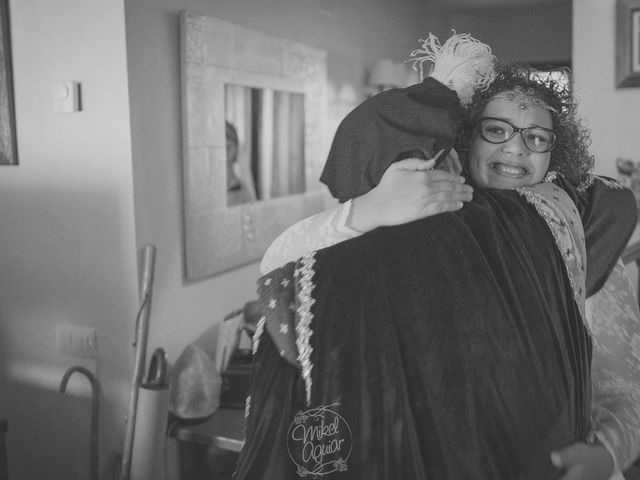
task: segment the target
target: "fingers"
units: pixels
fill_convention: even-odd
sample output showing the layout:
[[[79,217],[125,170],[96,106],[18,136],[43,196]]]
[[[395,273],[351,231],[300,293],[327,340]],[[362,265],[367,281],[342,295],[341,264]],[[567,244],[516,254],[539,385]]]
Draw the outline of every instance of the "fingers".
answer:
[[[448,212],[452,212],[458,210],[462,208],[464,204],[462,201],[450,201],[448,202],[435,202],[427,204],[423,209],[420,216],[422,218],[441,213]]]
[[[436,182],[439,181],[449,181],[459,183],[465,183],[465,178],[458,174],[450,171],[436,169],[425,172],[421,172],[428,177],[428,180]]]
[[[564,461],[560,452],[555,451],[550,454],[550,458],[553,465],[558,468],[564,468]]]
[[[360,206],[366,206],[360,211],[373,213],[359,216],[366,219],[376,219],[369,222],[374,227],[384,225],[388,226],[405,223],[439,213],[456,211],[462,208],[465,202],[471,201],[473,196],[473,188],[465,183],[465,179],[456,173],[433,168],[438,157],[442,155],[444,151],[440,151],[433,159],[427,160],[412,158],[405,159],[394,163],[384,173],[379,184],[364,196]],[[376,207],[369,208],[372,204]]]
[[[435,212],[456,210],[462,206],[457,207],[458,202],[468,202],[472,200],[473,196],[473,188],[468,185],[449,180],[447,176],[442,177],[438,175],[439,180],[433,180],[433,172],[424,173],[425,177],[420,183],[420,185],[416,190],[416,200],[423,204],[426,211],[433,211],[434,208],[443,210],[437,210]],[[441,204],[446,204],[440,208]],[[410,186],[406,185],[407,189]]]
[[[431,183],[429,187],[424,192],[425,196],[421,202],[423,206],[420,216],[422,218],[440,213],[456,211],[462,208],[465,202],[471,201],[473,197],[473,189],[469,185],[442,181]]]
[[[433,169],[440,156],[445,152],[441,150],[431,159],[427,160],[415,158],[409,158],[401,160],[390,165],[382,177],[388,177],[398,173],[407,174],[411,172],[418,172],[425,175],[425,180],[436,181],[448,181],[460,183],[464,183],[466,179],[458,174],[460,169]],[[451,152],[457,157],[455,151]]]
[[[396,162],[389,167],[390,168],[402,169],[407,170],[422,171],[429,170],[433,169],[440,158],[444,153],[444,149],[441,149],[435,154],[433,158],[427,160],[423,159],[415,158],[409,158]]]
[[[584,457],[589,448],[585,443],[577,442],[565,448],[551,452],[550,457],[552,464],[558,468],[566,468],[580,462]]]
[[[422,200],[426,203],[439,203],[454,202],[458,201],[467,202],[471,201],[473,197],[473,192],[470,190],[448,190],[444,189],[442,190],[429,192],[427,196]]]
[[[397,170],[420,171],[424,171],[432,169],[435,165],[437,158],[436,156],[432,159],[427,160],[415,158],[410,158],[404,159],[394,163],[389,166],[389,170]]]
[[[612,457],[602,445],[587,445],[581,442],[577,442],[565,448],[551,452],[550,459],[552,464],[559,469],[564,470],[563,475],[559,480],[581,480],[585,479],[600,480],[607,480],[613,472],[614,466]]]
[[[449,192],[455,194],[463,194],[465,197],[473,194],[473,187],[455,180],[453,181],[445,177],[438,180],[434,180],[432,175],[425,174],[424,178],[420,179],[417,184],[421,186],[420,188],[424,193],[425,198],[432,195],[444,192]],[[407,187],[411,182],[407,182]],[[442,200],[442,196],[437,199]]]
[[[583,468],[574,456],[576,456],[575,449],[575,445],[573,445],[564,449],[551,452],[550,456],[551,462],[557,469],[564,470],[563,476],[561,476],[559,480],[575,480],[580,478]]]

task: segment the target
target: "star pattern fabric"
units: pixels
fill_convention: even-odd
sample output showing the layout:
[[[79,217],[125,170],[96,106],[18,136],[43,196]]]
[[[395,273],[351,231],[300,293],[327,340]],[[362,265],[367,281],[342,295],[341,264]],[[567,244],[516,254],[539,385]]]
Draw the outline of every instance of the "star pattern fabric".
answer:
[[[296,302],[294,273],[295,264],[289,263],[258,279],[259,307],[264,316],[265,329],[271,337],[282,357],[287,361],[300,369],[299,354],[294,333],[295,327]]]

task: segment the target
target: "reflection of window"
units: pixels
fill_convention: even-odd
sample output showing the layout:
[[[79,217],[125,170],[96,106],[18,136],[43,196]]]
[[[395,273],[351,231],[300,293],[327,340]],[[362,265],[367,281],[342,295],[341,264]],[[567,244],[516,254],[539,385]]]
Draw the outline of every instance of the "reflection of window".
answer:
[[[235,175],[253,194],[254,199],[261,200],[305,192],[304,109],[304,95],[298,93],[228,84],[225,87],[225,116],[228,123],[234,125],[238,136],[237,160],[232,171],[228,171],[228,179]],[[228,204],[245,202],[249,200],[232,200],[233,194],[229,191]]]

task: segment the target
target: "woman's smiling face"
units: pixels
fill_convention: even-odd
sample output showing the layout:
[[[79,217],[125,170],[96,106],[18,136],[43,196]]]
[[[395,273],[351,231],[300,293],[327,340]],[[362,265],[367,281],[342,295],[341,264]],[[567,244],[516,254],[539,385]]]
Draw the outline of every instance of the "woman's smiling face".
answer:
[[[470,172],[473,183],[480,188],[512,189],[524,186],[529,186],[539,182],[543,179],[548,169],[550,160],[550,152],[540,153],[533,152],[524,144],[522,136],[517,132],[506,142],[497,144],[491,143],[482,138],[477,128],[472,137],[469,156]],[[541,127],[551,130],[553,127],[551,114],[542,101],[535,103],[529,99],[522,97],[513,99],[502,93],[493,98],[486,106],[482,113],[481,117],[489,117],[503,120],[518,128]]]

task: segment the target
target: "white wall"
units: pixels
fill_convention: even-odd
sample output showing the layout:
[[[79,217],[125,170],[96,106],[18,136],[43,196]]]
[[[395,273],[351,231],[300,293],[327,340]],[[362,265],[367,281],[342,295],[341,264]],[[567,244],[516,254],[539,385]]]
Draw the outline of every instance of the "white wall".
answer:
[[[10,475],[13,480],[89,478],[89,400],[85,397],[75,398],[72,392],[87,393],[86,382],[79,376],[70,386],[72,395],[62,395],[56,391],[64,370],[71,365],[82,364],[97,372],[102,386],[103,460],[111,452],[119,450],[131,368],[133,324],[137,307],[137,272],[123,1],[106,0],[10,0],[11,13],[19,166],[0,168],[0,265],[0,348],[4,377],[0,390],[0,415],[9,419],[8,443]],[[98,361],[83,360],[57,353],[55,338],[55,323],[68,323],[95,327],[98,335]],[[74,113],[53,113],[53,84],[62,79],[82,82],[83,112]]]
[[[615,165],[616,158],[621,157],[640,161],[640,88],[615,89],[615,0],[577,0],[573,15],[574,33],[573,41],[574,71],[576,94],[580,101],[580,112],[591,129],[592,145],[591,149],[596,158],[596,172],[614,177],[618,177]]]
[[[503,62],[538,63],[559,63],[571,61],[572,47],[572,2],[554,3],[546,2],[543,8],[539,5],[518,7],[471,8],[450,10],[449,22],[459,33],[468,32],[490,45],[494,54]],[[583,1],[579,0],[573,4]]]

